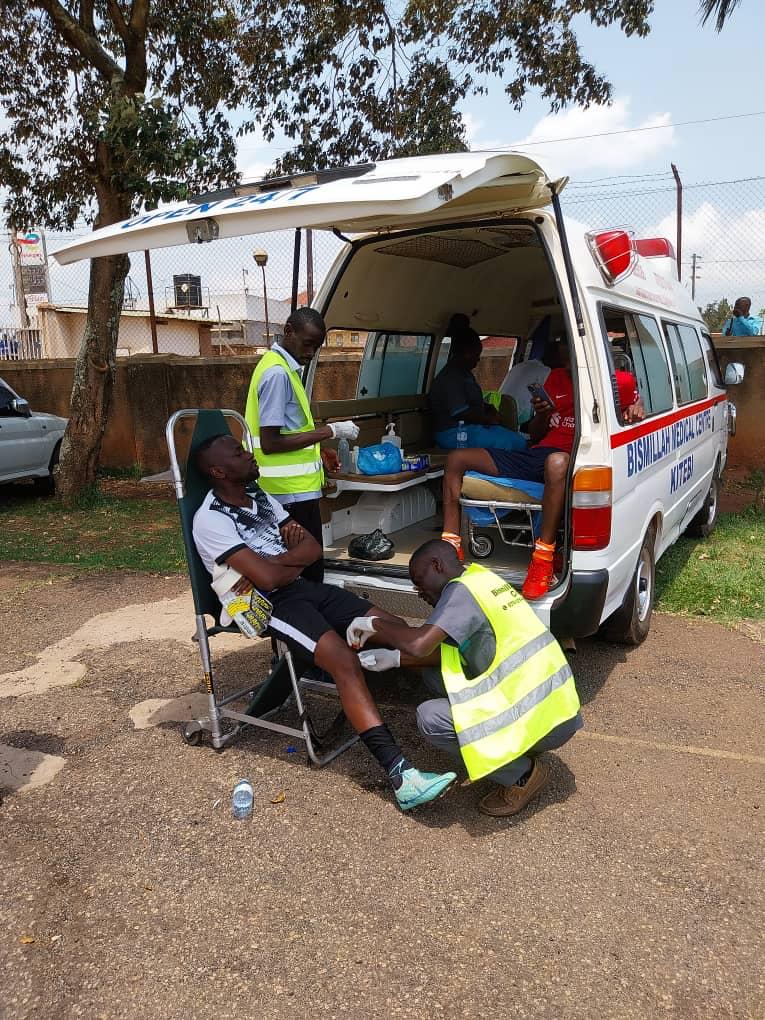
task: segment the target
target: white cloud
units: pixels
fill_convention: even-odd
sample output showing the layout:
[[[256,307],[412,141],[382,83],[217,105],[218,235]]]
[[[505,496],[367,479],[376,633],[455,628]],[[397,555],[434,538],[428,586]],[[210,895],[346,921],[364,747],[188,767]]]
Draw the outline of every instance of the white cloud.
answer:
[[[750,296],[757,311],[765,305],[765,279],[762,268],[765,258],[765,207],[753,208],[732,214],[723,210],[711,202],[705,201],[691,213],[686,213],[683,218],[683,281],[690,287],[690,261],[694,253],[699,256],[696,296],[698,305],[726,297],[731,301],[743,293]],[[653,235],[675,238],[675,216],[669,214],[654,227]]]
[[[658,113],[637,121],[630,114],[630,97],[616,98],[611,105],[593,105],[588,108],[573,107],[560,113],[547,115],[537,122],[525,138],[518,140],[507,138],[503,140],[479,138],[483,124],[470,114],[465,116],[471,148],[521,148],[544,163],[551,163],[567,174],[595,171],[606,172],[638,167],[672,148],[675,136],[670,113]],[[632,130],[657,127],[658,130]],[[612,134],[627,131],[632,133]]]

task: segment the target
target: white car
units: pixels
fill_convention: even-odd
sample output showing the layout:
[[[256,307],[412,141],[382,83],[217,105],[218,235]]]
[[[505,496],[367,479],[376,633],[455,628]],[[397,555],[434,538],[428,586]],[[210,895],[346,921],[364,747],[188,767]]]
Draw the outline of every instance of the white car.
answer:
[[[53,471],[58,461],[60,448],[67,422],[66,418],[42,412],[33,412],[28,402],[17,394],[4,380],[0,379],[0,483],[4,483],[27,479],[32,479],[38,492],[51,495],[54,491]]]

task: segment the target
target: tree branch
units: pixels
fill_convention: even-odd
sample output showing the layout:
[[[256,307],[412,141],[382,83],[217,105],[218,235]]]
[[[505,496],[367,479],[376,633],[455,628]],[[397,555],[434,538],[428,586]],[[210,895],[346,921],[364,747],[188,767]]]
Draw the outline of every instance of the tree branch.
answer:
[[[122,76],[122,69],[98,42],[95,36],[86,31],[57,0],[31,0],[31,5],[47,14],[58,32],[68,45],[86,60],[105,78],[110,81],[116,76]]]
[[[133,0],[129,26],[130,30],[142,38],[145,37],[147,25],[149,9],[149,0]]]
[[[129,36],[129,28],[117,0],[107,0],[107,9],[112,22],[120,37],[127,46]]]

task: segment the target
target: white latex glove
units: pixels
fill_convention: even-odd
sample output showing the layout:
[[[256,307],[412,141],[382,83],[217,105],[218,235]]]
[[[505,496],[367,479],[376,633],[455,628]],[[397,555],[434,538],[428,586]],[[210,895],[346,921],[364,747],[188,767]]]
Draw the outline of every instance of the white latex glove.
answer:
[[[358,652],[358,658],[361,665],[364,669],[375,672],[379,672],[400,667],[400,650],[382,649],[377,648]]]
[[[332,437],[336,439],[345,439],[353,441],[358,437],[360,429],[352,420],[342,421],[328,424],[332,432]]]
[[[369,616],[361,616],[355,618],[347,628],[346,636],[348,645],[355,649],[362,648],[371,635],[375,633],[374,622],[374,618]]]

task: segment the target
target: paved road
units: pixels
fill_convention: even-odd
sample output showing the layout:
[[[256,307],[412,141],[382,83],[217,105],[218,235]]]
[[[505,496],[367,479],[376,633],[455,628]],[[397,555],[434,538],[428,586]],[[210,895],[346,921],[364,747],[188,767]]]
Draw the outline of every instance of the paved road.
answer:
[[[358,747],[324,772],[312,771],[281,737],[249,737],[223,754],[182,746],[176,722],[136,729],[130,713],[148,699],[179,697],[197,688],[180,578],[95,575],[6,565],[0,576],[0,624],[5,674],[0,689],[0,742],[39,766],[53,755],[60,769],[47,784],[6,793],[0,811],[0,1016],[7,1018],[350,1018],[513,1017],[526,1018],[761,1018],[765,1015],[763,978],[765,758],[765,646],[711,623],[658,617],[647,644],[633,651],[587,642],[573,661],[584,705],[587,730],[550,759],[555,784],[517,820],[495,822],[475,812],[479,790],[465,785],[414,818],[399,815],[375,769]],[[388,720],[419,764],[438,766],[444,763],[418,739],[411,717],[417,694],[401,682],[376,687]],[[225,647],[220,679],[232,684],[256,672],[262,658],[242,642]],[[236,823],[229,817],[229,792],[239,775],[252,777],[257,801],[251,823]],[[30,686],[38,667],[60,687]],[[30,694],[10,694],[23,675]]]

